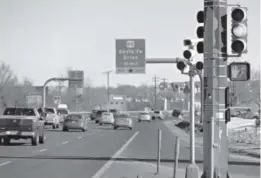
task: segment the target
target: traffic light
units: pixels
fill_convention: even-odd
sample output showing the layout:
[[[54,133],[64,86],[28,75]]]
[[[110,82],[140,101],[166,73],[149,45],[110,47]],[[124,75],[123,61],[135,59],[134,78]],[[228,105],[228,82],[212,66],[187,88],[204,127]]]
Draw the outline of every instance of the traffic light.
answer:
[[[196,66],[197,70],[201,71],[201,69],[202,71],[204,67],[203,62],[199,61],[196,63]]]
[[[180,71],[184,71],[184,70],[187,66],[187,64],[185,62],[181,61],[179,61],[176,66],[177,66],[177,67]]]
[[[188,46],[188,49],[183,52],[183,55],[185,59],[191,60],[195,55],[194,47],[195,43],[195,41],[189,39],[185,39],[183,42],[184,46]]]
[[[204,37],[204,21],[205,21],[204,17],[205,19],[204,15],[204,11],[199,11],[197,14],[197,22],[201,25],[199,26],[198,27],[196,33],[197,33],[197,37],[201,39],[205,38]],[[204,44],[203,39],[201,42],[200,40],[197,44],[197,52],[200,54],[204,52]]]
[[[234,54],[238,54],[247,53],[247,13],[247,8],[245,7],[233,7],[232,10],[231,14],[232,22],[232,30],[231,28],[232,38],[231,47],[233,55]]]
[[[231,82],[232,81],[248,81],[250,78],[250,72],[251,74],[250,69],[251,71],[250,67],[250,63],[246,62],[234,62],[230,64],[229,63],[228,70],[228,76]]]

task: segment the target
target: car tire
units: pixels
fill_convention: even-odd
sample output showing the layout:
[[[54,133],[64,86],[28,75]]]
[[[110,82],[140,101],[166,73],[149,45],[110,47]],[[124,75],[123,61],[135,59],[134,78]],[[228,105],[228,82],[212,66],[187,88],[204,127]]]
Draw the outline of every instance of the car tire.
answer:
[[[132,127],[129,127],[130,130],[132,130]]]
[[[56,129],[56,125],[54,123],[52,126],[53,129]]]
[[[141,122],[141,120],[138,120],[138,122]]]
[[[88,130],[86,128],[82,128],[82,132],[86,132]]]
[[[68,132],[68,128],[64,127],[63,128],[63,132]]]
[[[39,144],[44,144],[44,134],[43,136],[39,136]]]
[[[114,126],[114,130],[115,130],[119,127],[116,126]]]
[[[98,124],[101,126],[104,124],[100,123]]]
[[[59,128],[59,124],[58,125],[57,123],[56,128]]]
[[[37,146],[39,142],[39,137],[38,136],[34,136],[33,138],[32,136],[31,142],[32,146]]]
[[[10,144],[10,140],[12,139],[8,138],[3,138],[3,141],[4,145],[9,145]]]

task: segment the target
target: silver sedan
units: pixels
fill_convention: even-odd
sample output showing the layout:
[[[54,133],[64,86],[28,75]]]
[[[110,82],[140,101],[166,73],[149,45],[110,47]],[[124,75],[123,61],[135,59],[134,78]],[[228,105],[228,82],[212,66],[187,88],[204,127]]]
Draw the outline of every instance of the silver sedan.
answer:
[[[116,129],[121,127],[125,128],[129,128],[131,131],[133,126],[132,120],[128,114],[118,114],[116,115],[115,116],[114,128],[116,131]]]

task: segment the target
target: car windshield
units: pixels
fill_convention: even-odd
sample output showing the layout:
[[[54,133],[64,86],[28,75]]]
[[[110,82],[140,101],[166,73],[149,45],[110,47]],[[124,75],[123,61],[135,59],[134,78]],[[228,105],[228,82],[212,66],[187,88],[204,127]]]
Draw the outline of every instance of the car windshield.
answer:
[[[45,112],[48,113],[54,114],[55,112],[53,108],[45,108]]]
[[[155,114],[160,114],[160,111],[154,111]]]
[[[97,112],[97,115],[101,115],[103,113],[108,111],[105,110],[101,110]]]
[[[81,120],[82,119],[82,115],[78,114],[69,114],[66,118],[66,120]]]
[[[36,116],[36,114],[34,110],[35,109],[29,108],[8,108],[4,111],[4,115],[19,115],[32,116]]]
[[[64,109],[57,109],[57,113],[60,114],[68,114],[68,111]]]

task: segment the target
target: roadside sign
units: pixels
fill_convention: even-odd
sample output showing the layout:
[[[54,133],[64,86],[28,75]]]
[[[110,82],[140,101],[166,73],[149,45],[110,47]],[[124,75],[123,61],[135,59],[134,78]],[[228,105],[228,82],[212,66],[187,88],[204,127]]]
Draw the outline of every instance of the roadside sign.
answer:
[[[54,104],[58,105],[59,103],[60,105],[61,100],[61,96],[54,96],[53,101],[54,99]]]
[[[78,79],[83,79],[79,81],[69,81],[69,88],[83,88],[84,75],[84,71],[80,70],[73,70],[68,72],[68,76],[69,78]]]
[[[145,49],[145,39],[116,39],[116,74],[128,74],[132,73],[133,74],[145,74],[146,72],[146,68]]]

